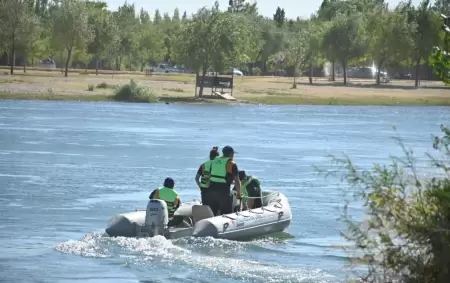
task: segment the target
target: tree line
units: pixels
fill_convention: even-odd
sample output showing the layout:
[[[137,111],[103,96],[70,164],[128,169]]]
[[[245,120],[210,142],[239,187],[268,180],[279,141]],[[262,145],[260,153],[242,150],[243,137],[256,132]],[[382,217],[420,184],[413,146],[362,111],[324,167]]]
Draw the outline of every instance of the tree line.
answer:
[[[429,0],[424,0],[416,7],[409,1],[402,2],[392,9],[382,0],[323,0],[322,5],[309,19],[286,19],[284,9],[278,7],[272,17],[265,17],[258,13],[257,3],[250,3],[245,0],[230,0],[227,9],[220,9],[217,1],[211,8],[203,7],[193,15],[181,14],[178,8],[170,15],[156,10],[152,19],[146,10],[136,11],[134,4],[125,3],[115,11],[110,11],[106,3],[81,0],[1,0],[0,5],[0,52],[8,56],[12,74],[16,58],[21,57],[24,66],[50,56],[65,66],[65,77],[69,67],[81,64],[88,68],[142,70],[150,62],[165,61],[191,69],[198,74],[205,75],[208,70],[220,72],[233,67],[241,68],[251,74],[258,74],[262,72],[283,70],[294,76],[300,71],[308,71],[311,84],[314,69],[323,67],[326,62],[332,62],[332,80],[336,65],[343,70],[344,84],[347,78],[346,69],[351,66],[377,66],[377,83],[380,83],[380,71],[387,68],[401,69],[416,67],[416,87],[419,80],[419,66],[429,63],[434,47],[444,43],[443,22],[439,13],[450,14],[450,0],[436,0],[432,6]]]

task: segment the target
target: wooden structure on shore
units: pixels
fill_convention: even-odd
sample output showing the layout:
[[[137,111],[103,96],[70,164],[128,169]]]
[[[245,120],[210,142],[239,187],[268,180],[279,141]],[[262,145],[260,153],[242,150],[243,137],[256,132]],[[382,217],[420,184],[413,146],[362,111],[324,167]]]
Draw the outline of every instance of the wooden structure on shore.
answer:
[[[237,100],[233,96],[233,77],[211,76],[205,76],[205,77],[197,75],[196,78],[196,88],[195,93],[197,96],[197,89],[203,85],[203,89],[207,88],[211,88],[211,95],[213,98],[215,97],[228,100]],[[230,90],[230,92],[226,92],[225,90]]]

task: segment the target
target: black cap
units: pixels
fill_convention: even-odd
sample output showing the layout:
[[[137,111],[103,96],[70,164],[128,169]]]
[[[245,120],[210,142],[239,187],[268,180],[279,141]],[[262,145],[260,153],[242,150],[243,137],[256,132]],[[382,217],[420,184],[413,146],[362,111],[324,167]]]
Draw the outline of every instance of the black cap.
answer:
[[[175,184],[174,180],[171,178],[166,178],[164,182],[163,186],[169,188],[173,188]]]
[[[246,173],[243,169],[242,171],[239,171],[238,175],[239,173],[239,178],[241,181],[245,179],[246,175]]]
[[[223,147],[222,152],[225,155],[237,153],[237,151],[236,153],[232,147],[227,145],[228,146]]]

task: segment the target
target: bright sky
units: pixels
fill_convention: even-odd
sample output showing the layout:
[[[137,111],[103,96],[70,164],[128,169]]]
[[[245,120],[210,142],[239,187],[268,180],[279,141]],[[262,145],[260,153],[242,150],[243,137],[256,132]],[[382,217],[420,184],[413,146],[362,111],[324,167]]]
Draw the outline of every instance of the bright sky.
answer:
[[[275,1],[271,0],[251,0],[249,2],[256,1],[258,4],[259,13],[265,16],[272,17],[276,10],[277,6],[284,8],[287,18],[294,19],[298,16],[302,18],[307,18],[318,9],[322,2],[322,0],[279,0]],[[161,15],[167,11],[171,16],[176,6],[180,11],[180,17],[185,10],[189,16],[203,6],[212,7],[215,1],[213,0],[162,0],[162,2],[145,0],[128,0],[127,3],[134,3],[138,12],[142,7],[152,15],[155,9],[159,9]],[[108,3],[108,5],[111,10],[115,10],[125,2],[125,0],[102,0]],[[228,5],[229,0],[219,0],[220,8],[225,9]],[[390,6],[395,6],[402,0],[387,0]],[[413,4],[416,5],[420,3],[420,0],[412,0]]]

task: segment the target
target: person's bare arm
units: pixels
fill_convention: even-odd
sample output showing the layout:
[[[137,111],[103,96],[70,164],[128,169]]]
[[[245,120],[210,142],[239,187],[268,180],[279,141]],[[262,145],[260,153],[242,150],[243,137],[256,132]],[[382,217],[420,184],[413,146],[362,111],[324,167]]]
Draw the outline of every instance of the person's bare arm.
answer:
[[[236,164],[230,161],[231,162],[227,165],[229,166],[231,165],[230,171],[227,172],[231,172],[234,177],[233,179],[234,181],[234,187],[236,191],[239,198],[240,198],[241,194],[241,183],[239,179],[239,175],[238,172],[239,172],[238,168]]]
[[[195,178],[195,181],[199,189],[200,188],[201,190],[201,185],[200,180],[203,169],[203,165],[201,165],[197,171]]]
[[[195,181],[198,187],[201,188],[201,184],[200,181],[201,175],[197,174],[196,173],[195,180]]]
[[[240,198],[241,194],[241,184],[239,178],[239,176],[237,175],[235,175],[234,178],[235,189],[237,193],[237,194]]]

